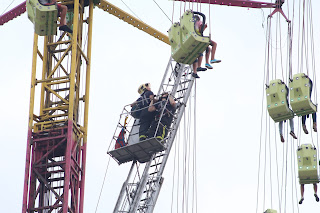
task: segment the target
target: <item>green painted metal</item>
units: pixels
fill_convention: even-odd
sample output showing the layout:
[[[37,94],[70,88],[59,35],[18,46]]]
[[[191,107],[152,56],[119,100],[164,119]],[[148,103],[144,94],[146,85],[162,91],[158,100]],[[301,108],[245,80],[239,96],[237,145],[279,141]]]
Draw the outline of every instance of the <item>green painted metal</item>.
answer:
[[[196,33],[195,28],[195,23],[193,17],[194,16],[193,12],[188,10],[183,15],[180,19],[180,23],[174,23],[168,31],[169,35],[169,39],[171,44],[171,54],[173,59],[177,62],[185,64],[192,64],[199,56],[199,54],[203,53],[210,44],[210,38],[201,36]]]
[[[292,80],[289,84],[290,90],[290,104],[292,108],[292,109],[296,115],[301,116],[309,114],[311,114],[317,111],[317,106],[311,102],[310,97],[310,89],[311,83],[309,78],[303,73],[299,73],[294,75]]]
[[[178,22],[172,25],[168,32],[169,32],[169,39],[171,46],[171,51],[172,57],[175,61],[180,62],[182,63],[182,59],[183,60],[189,55],[187,51],[182,48],[181,43],[181,30],[180,23]]]
[[[30,21],[34,24],[35,33],[41,36],[56,35],[57,31],[57,20],[58,12],[57,7],[58,6],[54,5],[45,6],[39,3],[38,0],[27,0],[26,4],[27,8],[28,17]]]
[[[287,98],[288,92],[286,85],[279,79],[274,80],[270,81],[269,85],[266,90],[267,104],[267,108],[270,116],[275,122],[279,122],[285,120],[290,119],[294,117],[294,113],[289,107]]]
[[[300,146],[299,146],[297,151],[298,165],[298,171],[300,184],[305,184],[318,183],[319,181],[318,173],[318,169],[317,152],[315,147],[314,147],[310,144],[304,144]]]
[[[277,211],[272,209],[268,209],[263,213],[277,213]]]

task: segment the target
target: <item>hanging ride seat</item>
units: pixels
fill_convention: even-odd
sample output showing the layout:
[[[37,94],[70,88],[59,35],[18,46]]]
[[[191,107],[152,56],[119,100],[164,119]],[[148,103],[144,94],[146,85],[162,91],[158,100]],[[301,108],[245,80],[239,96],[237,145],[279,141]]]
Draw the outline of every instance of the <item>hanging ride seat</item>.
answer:
[[[179,22],[175,22],[171,27],[168,32],[169,34],[169,40],[171,44],[171,54],[173,59],[178,62],[182,63],[183,60],[189,55],[188,51],[187,51],[181,47],[181,29],[180,24]]]
[[[299,73],[294,75],[292,80],[289,84],[290,88],[290,104],[292,108],[292,109],[296,115],[301,116],[314,113],[317,111],[317,106],[311,102],[310,97],[312,84],[311,80],[303,73]]]
[[[277,213],[277,211],[272,209],[268,209],[263,213]]]
[[[288,92],[287,86],[279,79],[274,80],[270,81],[269,85],[266,90],[267,104],[267,108],[270,116],[275,122],[279,122],[285,120],[290,119],[294,117],[294,113],[293,112],[289,107],[287,98]]]
[[[297,151],[298,165],[298,172],[300,184],[305,184],[318,183],[319,181],[318,172],[317,167],[318,169],[317,152],[315,147],[314,147],[310,144],[304,144],[300,146],[299,146]]]
[[[169,31],[169,40],[171,41],[171,45],[172,57],[176,62],[186,64],[193,64],[195,60],[199,57],[200,54],[204,52],[210,43],[210,38],[198,34],[195,29],[195,22],[194,15],[197,14],[203,17],[203,25],[205,25],[205,18],[204,14],[198,12],[194,12],[187,10],[180,19],[180,29],[174,29],[179,27],[172,25]],[[174,40],[171,39],[174,38]]]
[[[56,35],[57,31],[57,22],[58,10],[56,5],[43,5],[38,1],[40,0],[27,0],[26,4],[27,8],[28,17],[30,21],[34,24],[35,33],[41,36]]]

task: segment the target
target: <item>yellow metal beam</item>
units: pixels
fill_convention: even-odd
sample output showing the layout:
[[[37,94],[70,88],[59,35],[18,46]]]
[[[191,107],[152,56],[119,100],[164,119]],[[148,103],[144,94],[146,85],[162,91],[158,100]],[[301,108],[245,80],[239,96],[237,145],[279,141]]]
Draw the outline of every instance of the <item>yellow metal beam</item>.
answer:
[[[101,0],[99,5],[97,5],[99,8],[115,16],[131,25],[132,25],[140,30],[141,30],[158,39],[169,45],[170,45],[169,39],[168,36],[162,33],[150,26],[141,21],[133,16],[129,14],[112,4],[104,0]]]

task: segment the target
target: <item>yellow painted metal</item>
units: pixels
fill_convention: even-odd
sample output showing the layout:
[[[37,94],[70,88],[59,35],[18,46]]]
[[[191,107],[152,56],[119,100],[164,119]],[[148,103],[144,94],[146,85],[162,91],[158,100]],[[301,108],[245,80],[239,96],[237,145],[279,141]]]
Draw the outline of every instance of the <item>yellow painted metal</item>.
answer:
[[[34,107],[35,92],[36,80],[36,71],[37,61],[38,43],[38,36],[35,32],[34,34],[33,50],[33,54],[32,68],[31,81],[30,95],[29,110],[29,114],[28,129],[31,130],[32,130],[34,118],[34,113],[33,115]]]
[[[266,90],[267,106],[268,111],[271,118],[276,122],[277,122],[293,118],[294,117],[294,113],[293,112],[289,107],[287,98],[288,94],[288,89],[286,85],[279,79],[274,80],[270,81],[269,85]]]
[[[304,184],[319,183],[318,170],[317,149],[310,144],[304,144],[300,146],[299,146],[297,151],[298,165],[298,171],[300,184]]]
[[[122,10],[114,5],[104,0],[101,0],[99,5],[96,5],[101,9],[102,9],[124,21],[133,26],[143,31],[165,43],[169,45],[170,45],[169,39],[168,36],[162,33],[150,26],[131,15]]]
[[[92,38],[93,18],[93,4],[90,0],[89,11],[88,30],[88,38],[87,58],[88,58],[87,65],[86,80],[86,84],[84,100],[85,104],[84,119],[84,144],[88,143],[87,142],[87,136],[88,122],[89,102],[90,81],[91,61],[91,56]]]

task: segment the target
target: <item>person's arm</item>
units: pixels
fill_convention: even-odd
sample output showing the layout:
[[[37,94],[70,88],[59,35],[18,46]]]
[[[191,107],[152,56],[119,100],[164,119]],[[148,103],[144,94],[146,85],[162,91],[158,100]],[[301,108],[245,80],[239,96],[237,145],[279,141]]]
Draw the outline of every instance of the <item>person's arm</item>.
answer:
[[[176,103],[173,98],[169,95],[169,101],[171,105],[171,106],[176,107]]]
[[[154,100],[152,99],[149,105],[148,110],[150,112],[152,112],[156,110],[156,108],[154,104]]]
[[[129,105],[132,107],[136,105],[137,103],[137,101],[136,101],[131,104]]]

